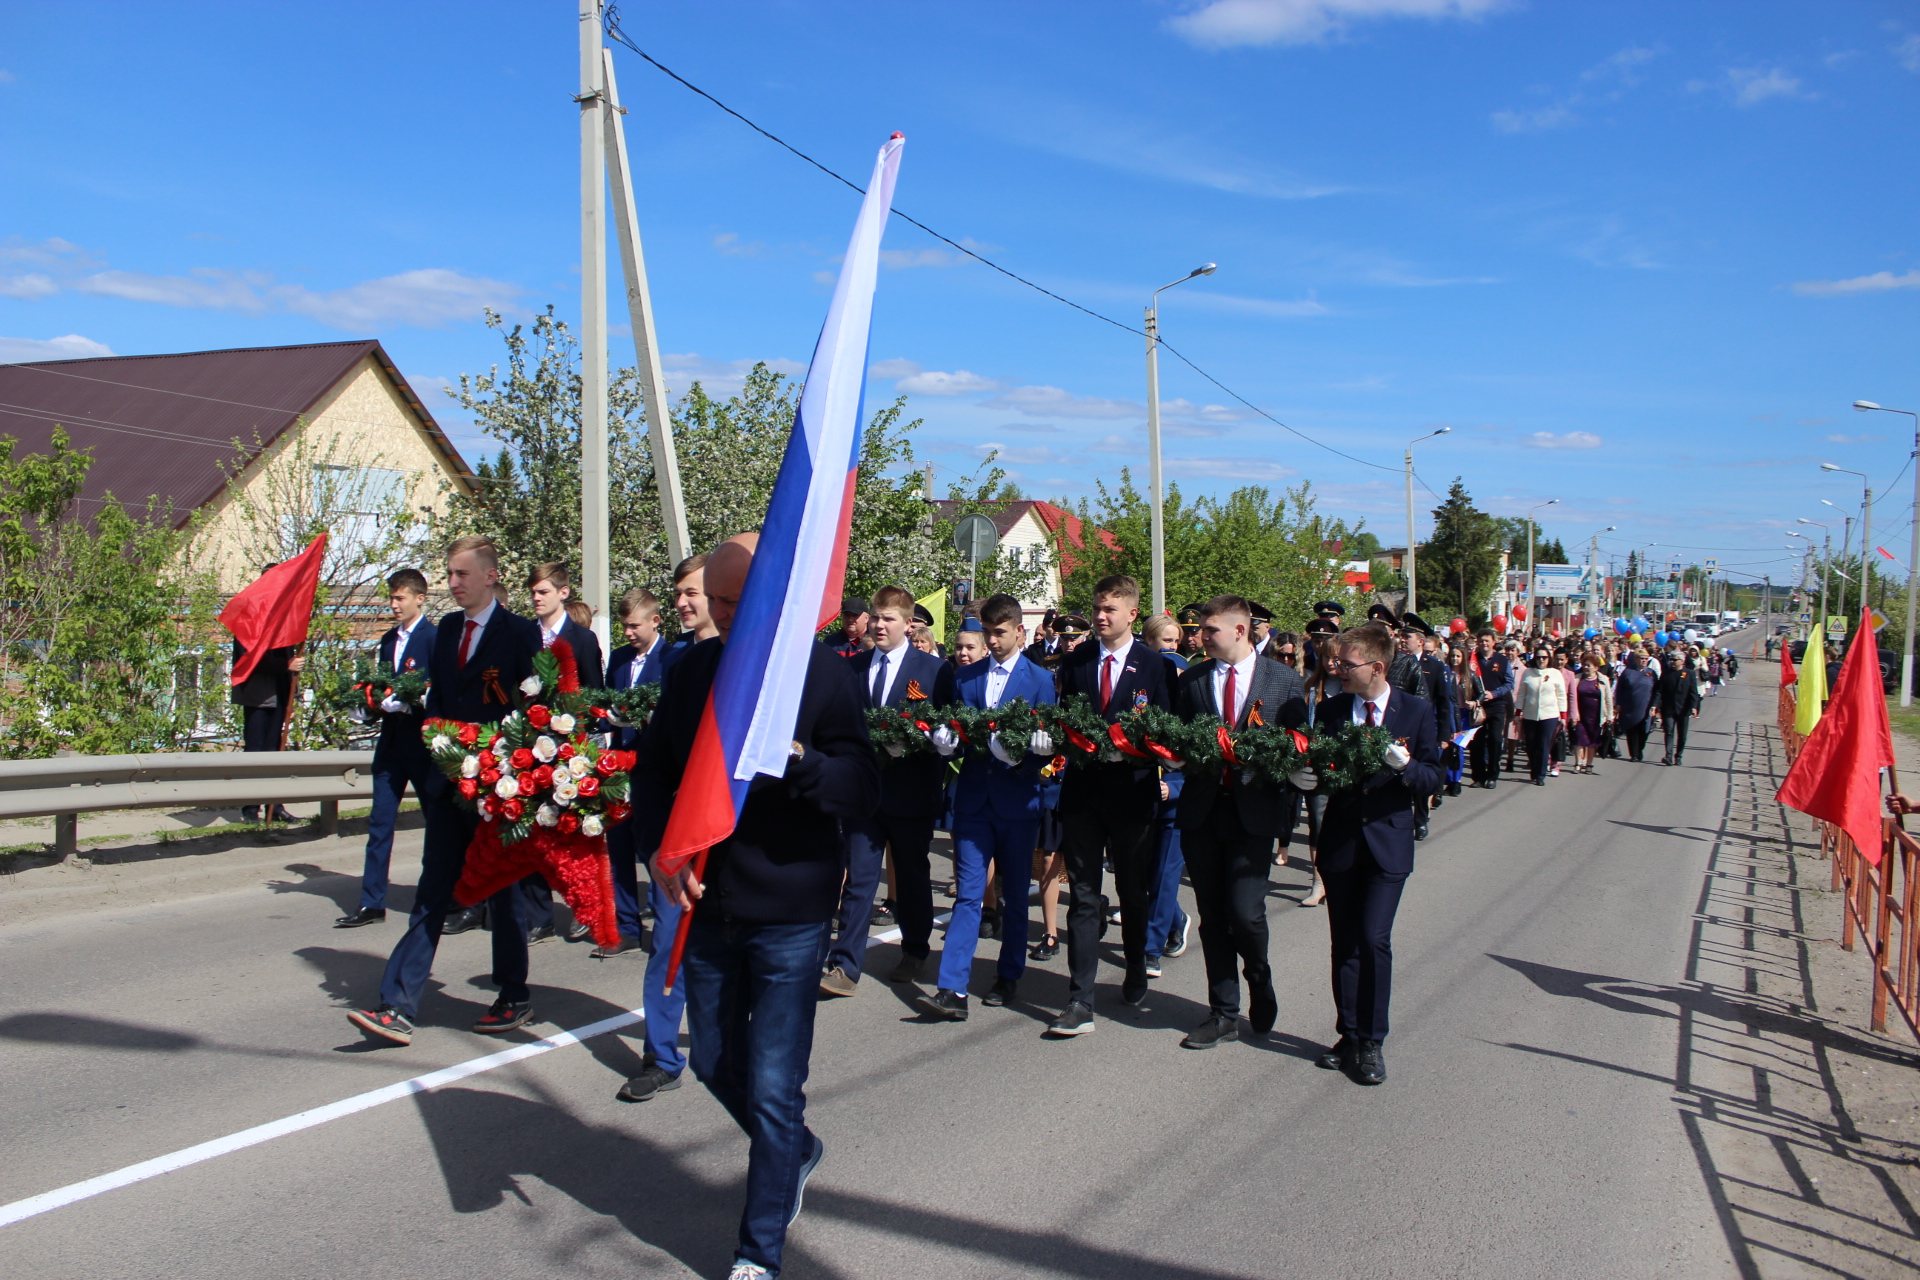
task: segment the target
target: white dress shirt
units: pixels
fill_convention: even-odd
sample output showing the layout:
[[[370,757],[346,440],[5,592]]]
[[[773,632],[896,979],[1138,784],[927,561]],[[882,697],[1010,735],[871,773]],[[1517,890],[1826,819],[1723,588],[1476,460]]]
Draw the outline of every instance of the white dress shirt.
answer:
[[[549,631],[544,621],[536,619],[540,629],[543,647],[548,649],[557,641],[568,619],[564,609],[558,613],[558,619],[553,630]]]
[[[886,650],[876,647],[871,660],[870,687],[872,703],[875,707],[885,706],[892,687],[898,679],[908,646],[904,640],[893,650]]]
[[[646,659],[653,649],[661,643],[661,638],[657,633],[654,641],[643,650],[637,647],[628,667],[626,687],[631,688],[637,686]]]
[[[1367,699],[1356,696],[1352,705],[1352,723],[1363,726],[1366,722],[1366,707],[1370,702],[1375,708],[1375,725],[1384,726],[1387,706],[1392,691],[1391,686],[1373,699]]]
[[[1229,724],[1238,724],[1238,710],[1246,705],[1250,693],[1255,661],[1259,660],[1257,652],[1250,652],[1244,659],[1231,665],[1220,662],[1215,662],[1212,673],[1212,689],[1215,702],[1222,720]],[[1226,676],[1229,669],[1235,673],[1235,706],[1230,708],[1225,705]]]
[[[424,614],[415,617],[412,622],[404,626],[397,626],[391,662],[395,669],[399,669],[410,641],[411,636],[421,620]]]
[[[1020,657],[1017,653],[1003,662],[995,661],[987,673],[986,694],[987,707],[998,707],[1001,703],[1007,684]]]

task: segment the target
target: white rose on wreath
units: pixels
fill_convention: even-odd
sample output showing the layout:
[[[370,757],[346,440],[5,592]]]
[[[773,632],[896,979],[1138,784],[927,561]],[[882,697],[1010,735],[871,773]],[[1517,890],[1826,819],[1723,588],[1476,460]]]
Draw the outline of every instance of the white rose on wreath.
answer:
[[[557,757],[558,745],[552,737],[543,734],[537,738],[532,748],[534,757],[543,763],[550,763]]]
[[[551,804],[543,803],[536,812],[536,822],[543,827],[552,828],[556,826],[560,815],[558,809]]]
[[[531,675],[520,683],[519,688],[522,694],[530,697],[539,695],[543,687],[541,679],[536,675]]]
[[[476,778],[480,772],[478,759],[476,755],[469,754],[463,758],[460,771],[462,778]]]
[[[571,734],[576,726],[575,718],[572,714],[562,713],[551,716],[550,725],[554,732],[564,736]]]
[[[503,800],[515,798],[519,795],[517,779],[512,773],[503,771],[494,788],[494,792],[497,797]]]
[[[434,736],[430,748],[436,753],[442,753],[452,748],[456,744],[454,739],[450,734],[440,733]]]
[[[569,775],[557,775],[551,791],[555,802],[563,806],[570,805],[578,796],[578,787]]]
[[[590,814],[582,817],[580,830],[583,835],[590,838],[602,835],[605,829],[602,818],[596,814]]]
[[[595,767],[584,754],[576,754],[566,762],[567,769],[576,779],[583,777]]]

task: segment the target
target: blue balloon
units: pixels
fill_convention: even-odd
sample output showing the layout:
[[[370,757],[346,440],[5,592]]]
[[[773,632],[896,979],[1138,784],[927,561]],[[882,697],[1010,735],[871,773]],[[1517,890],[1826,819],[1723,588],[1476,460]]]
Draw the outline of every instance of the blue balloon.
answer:
[[[1643,616],[1637,616],[1632,623],[1636,634],[1644,634],[1649,630],[1651,623]]]
[[[1669,643],[1670,637],[1668,632],[1663,630],[1654,633],[1654,641],[1657,646],[1664,647]]]
[[[1630,634],[1634,631],[1633,625],[1626,619],[1615,618],[1613,624],[1617,634],[1623,636]]]
[[[1598,629],[1590,626],[1584,629],[1583,634],[1583,638],[1590,640],[1597,638],[1600,634]]]

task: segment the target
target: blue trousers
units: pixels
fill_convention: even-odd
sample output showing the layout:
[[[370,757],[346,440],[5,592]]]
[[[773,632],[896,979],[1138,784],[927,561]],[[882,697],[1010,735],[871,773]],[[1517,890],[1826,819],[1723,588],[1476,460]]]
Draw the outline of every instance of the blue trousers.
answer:
[[[680,1025],[687,1001],[687,989],[684,968],[680,981],[671,992],[665,990],[666,975],[682,912],[656,883],[649,886],[648,899],[655,921],[653,951],[648,957],[643,983],[645,1045],[654,1062],[671,1075],[678,1076],[686,1068],[686,1058],[679,1046]]]
[[[877,815],[845,825],[848,867],[840,904],[841,925],[827,959],[827,968],[838,966],[857,981],[862,974],[873,906],[883,876],[886,849],[892,845],[897,879],[896,911],[902,934],[901,946],[906,955],[929,955],[933,916],[929,855],[935,818]]]
[[[1169,941],[1180,929],[1184,915],[1179,903],[1179,890],[1185,865],[1180,832],[1171,820],[1163,819],[1156,825],[1156,869],[1150,884],[1149,909],[1145,954],[1156,957],[1162,954]]]
[[[630,818],[607,831],[607,842],[614,890],[617,925],[622,937],[639,941],[643,936],[639,905],[638,863],[634,835],[634,821]]]
[[[411,1019],[416,1018],[448,911],[454,908],[453,891],[463,870],[465,854],[479,819],[456,804],[449,787],[428,802],[421,875],[407,929],[391,955],[382,979],[381,1004],[393,1007]],[[517,1003],[529,999],[526,929],[515,908],[516,886],[510,886],[491,897],[493,978],[503,998]]]
[[[955,850],[956,896],[944,942],[938,976],[938,988],[965,994],[970,982],[974,955],[978,944],[982,902],[990,864],[999,867],[999,894],[1003,912],[1003,932],[996,976],[1016,981],[1023,975],[1026,961],[1032,859],[1038,831],[1038,819],[1012,821],[990,817],[956,817],[952,834]]]
[[[360,905],[363,909],[384,910],[389,878],[392,843],[398,812],[407,788],[411,786],[417,800],[422,798],[431,762],[421,760],[408,763],[376,766],[372,773],[373,795],[368,827]]]
[[[692,1069],[750,1139],[745,1199],[736,1256],[779,1275],[788,1219],[792,1214],[801,1166],[811,1149],[812,1138],[803,1118],[821,966],[828,943],[830,924],[763,924],[695,917],[679,980],[686,986]]]

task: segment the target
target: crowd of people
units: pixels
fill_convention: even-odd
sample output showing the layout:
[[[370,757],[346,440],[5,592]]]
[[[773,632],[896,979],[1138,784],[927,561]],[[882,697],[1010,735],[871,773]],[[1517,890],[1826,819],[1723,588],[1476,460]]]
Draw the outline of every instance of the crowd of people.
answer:
[[[1066,994],[1045,1035],[1075,1039],[1097,1029],[1103,939],[1118,926],[1121,1006],[1137,1006],[1198,933],[1209,1010],[1178,1042],[1194,1051],[1271,1033],[1280,1013],[1267,951],[1270,874],[1302,842],[1312,886],[1297,901],[1328,916],[1335,1039],[1315,1063],[1369,1086],[1385,1082],[1394,916],[1431,811],[1467,785],[1493,788],[1523,750],[1535,785],[1613,757],[1641,761],[1652,724],[1665,725],[1665,763],[1683,760],[1688,720],[1738,665],[1722,652],[1622,638],[1439,634],[1422,618],[1377,605],[1350,626],[1340,603],[1323,600],[1302,632],[1277,631],[1266,607],[1231,594],[1143,620],[1138,583],[1122,575],[1101,580],[1086,612],[1049,613],[1029,635],[1021,601],[998,594],[967,608],[947,653],[911,593],[896,585],[844,603],[840,627],[813,650],[785,776],[752,781],[732,835],[709,851],[704,872],[639,873],[660,847],[757,544],[744,534],[676,567],[670,602],[634,589],[617,603],[624,644],[604,657],[562,564],[539,565],[524,584],[531,617],[515,613],[486,538],[455,541],[445,564],[454,613],[425,618],[426,575],[403,569],[389,581],[395,625],[379,642],[380,661],[429,676],[425,708],[382,702],[362,898],[336,925],[355,929],[383,921],[395,816],[409,788],[426,811],[422,867],[411,913],[373,1003],[348,1017],[378,1042],[410,1044],[440,936],[489,927],[498,998],[471,1029],[497,1036],[534,1020],[527,948],[556,934],[551,889],[535,875],[476,904],[452,896],[479,820],[435,771],[420,738],[427,717],[497,723],[543,648],[566,641],[588,686],[662,685],[645,725],[617,724],[614,745],[633,752],[633,817],[607,831],[620,939],[594,947],[597,959],[644,953],[645,1062],[617,1097],[639,1103],[676,1089],[689,1066],[750,1136],[748,1191],[731,1280],[777,1275],[786,1231],[825,1147],[805,1123],[804,1086],[817,1009],[860,992],[877,926],[899,930],[887,982],[919,986],[913,1001],[931,1027],[1018,1002],[1026,968],[1065,956]],[[1109,722],[1150,706],[1183,718],[1330,730],[1349,724],[1386,727],[1385,765],[1356,784],[1325,788],[1311,766],[1278,781],[1228,764],[1197,770],[1117,755],[1070,764],[1044,731],[1020,750],[967,751],[951,726],[928,725],[929,750],[893,756],[870,745],[866,717],[877,708],[1042,705],[1080,695]],[[938,831],[950,836],[951,879],[935,883],[933,845]],[[983,942],[994,944],[991,981],[976,993],[973,961]],[[671,944],[689,911],[683,971],[669,986]],[[937,957],[938,900],[951,899]],[[591,941],[578,922],[563,936]]]

